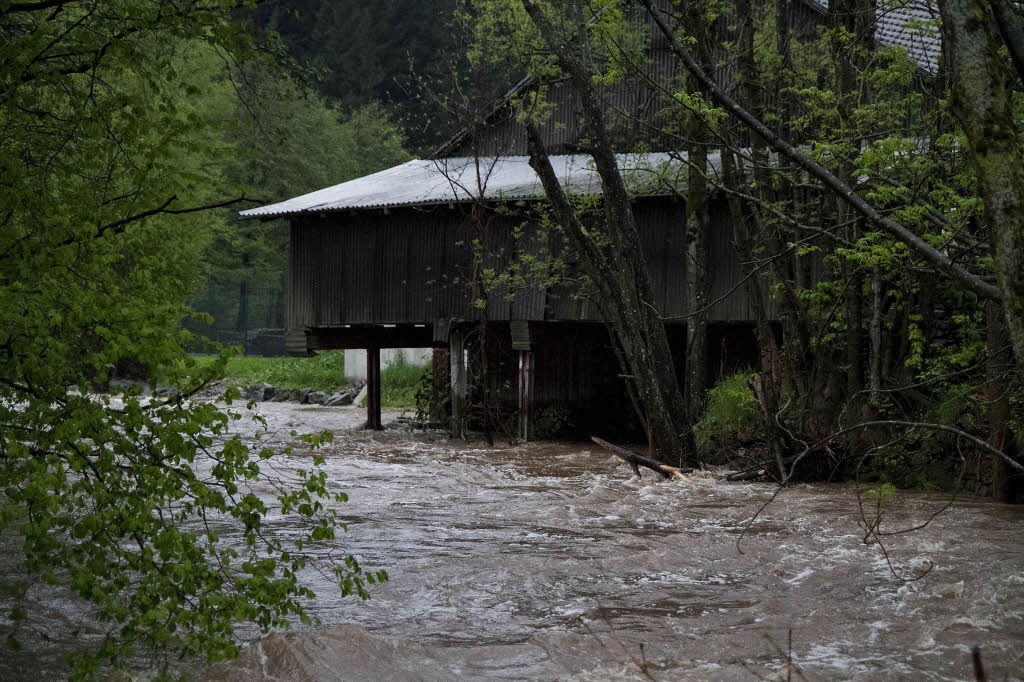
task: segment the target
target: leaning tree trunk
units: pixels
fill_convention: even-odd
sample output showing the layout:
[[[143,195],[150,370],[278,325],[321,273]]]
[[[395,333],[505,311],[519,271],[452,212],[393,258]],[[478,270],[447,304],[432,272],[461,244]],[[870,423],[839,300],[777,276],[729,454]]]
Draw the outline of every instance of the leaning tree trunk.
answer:
[[[1008,369],[1012,362],[1006,343],[1005,322],[998,303],[991,301],[986,304],[986,313],[988,356],[986,364],[986,398],[988,403],[989,421],[989,435],[988,442],[995,448],[1012,457],[1016,455],[1017,448],[1013,432],[1010,427],[1011,415],[1009,397],[1009,388],[1007,384]],[[1011,502],[1011,468],[1003,457],[989,455],[992,471],[992,496],[996,501]]]
[[[846,184],[853,185],[856,158],[860,153],[861,142],[855,123],[854,111],[861,105],[858,73],[863,72],[871,46],[875,13],[872,2],[865,0],[830,0],[828,9],[830,22],[832,55],[836,73],[835,89],[837,100],[838,129],[840,137],[836,142],[848,142],[840,156],[836,175]],[[844,312],[846,320],[846,397],[852,397],[861,391],[863,384],[863,363],[862,356],[863,336],[861,324],[863,309],[863,276],[856,263],[844,259],[840,266],[840,274],[846,284],[844,291]],[[853,244],[858,238],[858,229],[855,210],[840,197],[835,197],[838,221],[844,239]]]
[[[683,462],[687,453],[687,437],[691,430],[686,413],[663,320],[654,305],[653,291],[625,184],[620,174],[592,79],[594,71],[585,38],[587,28],[580,7],[577,13],[577,39],[570,44],[559,39],[541,8],[530,0],[523,0],[524,7],[544,40],[570,78],[579,97],[578,111],[602,185],[604,224],[608,241],[607,247],[600,247],[595,243],[566,198],[551,166],[538,131],[531,125],[527,126],[531,165],[539,175],[557,217],[580,254],[581,260],[602,297],[602,307],[620,343],[637,399],[641,406],[652,450],[663,462]]]
[[[734,233],[734,243],[739,261],[743,265],[748,299],[755,316],[755,329],[759,350],[759,373],[755,386],[756,396],[761,407],[766,437],[770,451],[778,465],[780,481],[785,478],[783,463],[785,444],[781,436],[779,408],[780,381],[777,344],[769,319],[759,271],[756,267],[753,249],[754,237],[751,233],[748,222],[759,228],[759,233],[764,234],[764,222],[758,210],[744,211],[742,203],[735,194],[730,194],[729,203]],[[740,88],[756,112],[763,108],[763,102],[758,85],[759,75],[754,59],[754,23],[750,3],[746,0],[738,0],[737,7],[739,22],[738,45],[739,51],[737,72]],[[766,205],[772,205],[776,199],[769,164],[768,148],[762,136],[752,131],[751,144],[754,167],[752,171],[757,193]],[[745,179],[730,150],[722,149],[723,176],[728,187],[738,188],[743,185]],[[775,254],[776,240],[765,240],[771,244],[770,253]]]
[[[984,204],[984,216],[992,236],[992,250],[1008,331],[1016,358],[1018,371],[1022,372],[1024,356],[1024,153],[1013,117],[1006,81],[1007,69],[998,53],[1000,42],[994,29],[992,15],[984,0],[941,0],[943,47],[949,53],[953,83],[953,111],[965,131],[976,166],[978,189]]]
[[[689,423],[694,424],[700,419],[703,407],[707,378],[707,276],[706,237],[709,231],[708,180],[708,137],[706,125],[695,112],[687,111],[686,116],[687,156],[688,163],[685,241],[686,245],[687,329],[685,399]],[[688,0],[685,9],[689,30],[699,38],[694,48],[697,58],[706,69],[711,65],[710,43],[713,27],[707,20],[706,2],[702,0]],[[694,91],[699,91],[699,85],[691,79],[687,86]]]
[[[661,10],[654,7],[654,0],[640,0],[666,40],[670,49],[715,103],[722,107],[753,133],[759,135],[774,149],[805,171],[814,179],[820,181],[826,190],[840,196],[871,224],[894,236],[908,246],[912,252],[981,297],[1001,300],[1004,294],[1002,288],[990,284],[981,277],[967,269],[906,227],[894,221],[864,199],[848,184],[790,144],[744,108],[707,75],[668,25]]]

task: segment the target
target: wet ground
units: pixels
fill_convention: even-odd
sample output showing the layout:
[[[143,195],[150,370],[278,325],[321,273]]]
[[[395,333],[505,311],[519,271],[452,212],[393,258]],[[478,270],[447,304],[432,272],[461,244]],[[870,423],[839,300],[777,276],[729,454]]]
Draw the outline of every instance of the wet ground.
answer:
[[[365,418],[361,410],[262,403],[267,427],[240,422],[247,436],[287,440],[289,431],[335,430],[335,442],[325,450],[332,483],[350,495],[342,510],[350,528],[339,542],[366,566],[387,568],[392,580],[372,589],[372,600],[340,599],[325,578],[311,607],[324,626],[254,639],[237,661],[191,670],[194,677],[227,680],[274,679],[644,679],[643,667],[653,679],[755,680],[779,673],[789,658],[806,679],[972,679],[970,648],[979,645],[990,679],[1016,679],[1024,669],[1024,508],[961,500],[924,529],[887,538],[888,562],[878,546],[862,543],[854,485],[799,486],[783,493],[739,538],[752,514],[774,492],[770,486],[693,477],[686,482],[634,477],[628,466],[591,444],[533,443],[518,446],[459,440],[396,429],[377,434],[355,429]],[[900,493],[887,510],[884,529],[895,530],[922,522],[947,499],[937,495]],[[52,592],[29,590],[59,642],[75,626],[88,638],[87,611],[54,600]],[[0,676],[41,678],[57,673],[41,651],[34,673],[23,656],[11,657]],[[299,453],[278,463],[283,470],[308,464],[308,454]]]

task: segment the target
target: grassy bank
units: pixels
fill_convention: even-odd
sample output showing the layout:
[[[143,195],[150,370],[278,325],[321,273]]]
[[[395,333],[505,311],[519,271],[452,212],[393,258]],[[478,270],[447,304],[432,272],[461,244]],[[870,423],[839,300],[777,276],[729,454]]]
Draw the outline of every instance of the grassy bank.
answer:
[[[416,403],[415,398],[416,391],[428,369],[426,367],[409,364],[403,354],[397,354],[391,365],[381,371],[381,402],[384,407],[414,407]]]
[[[236,356],[229,359],[225,371],[225,377],[233,380],[241,386],[248,386],[259,383],[265,383],[278,387],[291,389],[308,387],[321,391],[334,391],[343,389],[346,384],[344,373],[344,350],[320,352],[316,357],[304,358],[271,358]],[[212,356],[192,356],[199,369],[209,366],[216,358]]]
[[[317,356],[309,358],[271,358],[236,356],[229,359],[225,371],[225,376],[244,388],[259,383],[266,383],[280,388],[293,389],[308,387],[320,391],[331,392],[343,390],[346,385],[344,369],[344,351],[321,351]],[[399,354],[394,363],[381,372],[382,405],[386,407],[411,407],[415,405],[415,392],[426,368],[407,363],[404,357]],[[192,356],[198,370],[207,367],[214,362],[215,356]]]

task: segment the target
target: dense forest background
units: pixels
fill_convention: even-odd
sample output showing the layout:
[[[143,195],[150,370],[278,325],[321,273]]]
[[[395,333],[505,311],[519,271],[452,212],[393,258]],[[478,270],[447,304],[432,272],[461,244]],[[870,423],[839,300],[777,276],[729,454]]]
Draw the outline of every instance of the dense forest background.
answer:
[[[279,65],[288,64],[289,84],[268,98],[265,81],[242,80],[241,128],[230,131],[229,138],[244,154],[230,169],[228,179],[244,184],[252,196],[266,202],[277,201],[388,168],[415,156],[424,157],[456,131],[463,121],[443,104],[465,63],[464,24],[456,13],[457,0],[387,0],[383,2],[304,0],[297,2],[272,1],[234,10],[255,41],[275,53]],[[222,343],[243,344],[261,352],[259,329],[283,327],[287,242],[285,220],[265,224],[239,223],[226,216],[227,223],[206,252],[203,282],[193,302],[194,309],[211,315],[215,324],[189,323],[190,328]],[[243,86],[262,88],[260,106],[250,106]],[[493,97],[500,83],[470,84],[484,97]]]

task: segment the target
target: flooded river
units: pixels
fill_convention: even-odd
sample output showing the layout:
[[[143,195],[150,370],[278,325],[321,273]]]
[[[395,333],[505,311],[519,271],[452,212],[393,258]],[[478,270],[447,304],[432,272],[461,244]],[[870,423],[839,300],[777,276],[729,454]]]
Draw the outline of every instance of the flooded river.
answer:
[[[193,677],[218,680],[439,679],[643,679],[642,666],[653,679],[704,680],[784,679],[791,631],[792,662],[805,679],[973,679],[970,648],[979,645],[990,679],[1016,679],[1024,669],[1024,508],[963,500],[920,531],[888,538],[887,547],[895,571],[911,578],[932,564],[932,572],[914,583],[895,578],[879,548],[862,544],[853,486],[803,485],[784,492],[736,543],[750,516],[772,493],[771,486],[700,479],[667,482],[648,472],[639,481],[620,460],[590,444],[538,443],[516,446],[447,440],[439,435],[356,431],[365,414],[357,409],[261,404],[270,431],[335,429],[335,442],[326,449],[330,478],[350,496],[343,510],[349,529],[340,542],[367,567],[387,568],[392,580],[371,590],[372,600],[339,599],[326,579],[315,588],[320,597],[310,607],[324,625],[253,640],[237,661],[191,670]],[[900,494],[887,511],[885,530],[921,523],[946,500],[938,495]],[[82,616],[54,607],[46,615],[55,633]],[[6,663],[7,677],[30,677],[23,655]],[[308,455],[297,454],[282,464],[308,464]],[[28,594],[45,609],[46,593]]]

